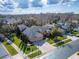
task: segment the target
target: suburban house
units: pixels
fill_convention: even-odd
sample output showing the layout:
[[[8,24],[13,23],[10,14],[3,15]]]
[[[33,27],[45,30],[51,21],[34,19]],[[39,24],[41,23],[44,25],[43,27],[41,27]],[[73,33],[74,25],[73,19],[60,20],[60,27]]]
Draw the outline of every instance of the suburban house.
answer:
[[[59,27],[65,30],[68,29],[68,25],[66,23],[62,22],[58,23]]]
[[[59,22],[58,25],[59,26],[62,33],[62,34],[66,34],[67,32],[66,31],[68,30],[69,26],[67,23],[63,22]]]
[[[0,40],[3,39],[1,40],[6,40],[9,39],[2,34],[0,34]]]
[[[33,26],[31,27],[26,29],[22,32],[29,38],[29,41],[33,42],[38,41],[43,39],[43,34],[39,33],[40,30],[38,26]]]
[[[46,32],[49,33],[54,26],[53,24],[47,24],[43,26],[42,27],[42,32]]]
[[[22,24],[21,24],[17,26],[22,33],[27,27],[26,25]]]
[[[22,25],[18,25],[19,28],[21,32],[22,32],[30,39],[28,40],[32,42],[41,40],[45,37],[42,36],[45,36],[41,33],[45,32],[50,33],[50,32],[53,27],[54,26],[49,24],[42,26],[37,26],[27,27],[26,25],[20,24]]]

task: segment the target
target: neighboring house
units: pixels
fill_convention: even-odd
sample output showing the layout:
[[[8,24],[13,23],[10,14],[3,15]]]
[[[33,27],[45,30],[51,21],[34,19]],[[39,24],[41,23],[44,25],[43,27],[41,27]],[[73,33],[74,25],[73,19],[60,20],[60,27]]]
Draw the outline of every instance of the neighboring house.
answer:
[[[5,24],[12,24],[20,22],[19,18],[17,21],[15,18],[13,18],[8,17],[4,19],[3,22]]]
[[[33,29],[33,31],[37,32],[41,32],[42,31],[42,27],[40,26],[33,26],[29,28]]]
[[[66,31],[69,29],[69,24],[68,24],[64,22],[59,22],[58,25],[60,28],[60,30],[63,35],[67,33]]]
[[[52,29],[54,26],[53,24],[47,24],[43,26],[42,27],[42,32],[46,32],[49,33]]]
[[[17,26],[22,33],[27,27],[26,25],[22,24],[21,24]]]
[[[68,26],[66,23],[59,22],[61,23],[58,23],[59,27],[65,30],[69,27]]]
[[[0,39],[4,40],[5,36],[2,34],[0,34]]]
[[[2,34],[0,34],[0,38],[4,38],[5,36]]]
[[[40,28],[37,26],[33,26],[30,28],[28,28],[22,32],[29,38],[29,41],[34,42],[40,40],[44,39],[43,38],[43,36],[40,32],[39,34]]]

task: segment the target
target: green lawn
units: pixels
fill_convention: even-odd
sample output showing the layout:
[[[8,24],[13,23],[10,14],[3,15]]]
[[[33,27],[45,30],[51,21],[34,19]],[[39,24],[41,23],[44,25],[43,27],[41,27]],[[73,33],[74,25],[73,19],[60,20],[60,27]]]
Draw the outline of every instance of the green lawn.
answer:
[[[57,43],[52,39],[48,38],[47,41],[49,44]],[[65,38],[61,36],[57,36],[57,40],[61,41],[65,39]],[[61,42],[55,45],[56,46],[60,46],[65,43]]]
[[[38,50],[38,51],[33,53],[27,56],[31,57],[29,58],[31,59],[41,54],[42,54],[42,52]]]
[[[61,36],[57,36],[57,39],[61,41],[65,39],[65,38]]]
[[[58,43],[53,46],[59,47],[63,45],[65,43],[62,41]]]
[[[79,32],[77,31],[73,31],[72,34],[75,35],[79,35]]]
[[[27,54],[34,51],[38,49],[35,45],[31,45],[33,46],[29,46],[26,50],[25,53]]]
[[[19,46],[21,42],[21,40],[16,36],[17,35],[13,33],[12,35],[12,39],[13,39],[15,44],[19,47]]]
[[[54,46],[58,47],[62,46],[62,45],[72,41],[71,39],[67,39],[65,40],[60,42],[54,45]]]
[[[51,44],[55,43],[53,39],[49,39],[46,41],[50,44]]]
[[[73,41],[70,39],[68,39],[63,42],[66,43]]]
[[[35,45],[32,45],[30,46],[26,49],[23,47],[25,47],[22,42],[16,35],[17,34],[13,34],[12,39],[13,39],[15,44],[23,51],[24,51],[24,49],[25,49],[25,52],[27,54],[38,49]],[[21,44],[21,45],[20,46],[20,44]]]
[[[8,43],[6,42],[8,41],[4,41],[3,44],[11,55],[12,56],[16,55],[17,53],[17,51]]]

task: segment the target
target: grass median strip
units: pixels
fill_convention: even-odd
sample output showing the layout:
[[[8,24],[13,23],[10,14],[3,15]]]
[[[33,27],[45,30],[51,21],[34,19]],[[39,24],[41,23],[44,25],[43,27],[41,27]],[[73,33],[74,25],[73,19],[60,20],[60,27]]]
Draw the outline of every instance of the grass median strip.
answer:
[[[66,39],[63,41],[61,41],[55,44],[54,46],[59,47],[63,45],[72,41],[71,39]]]
[[[33,46],[29,46],[26,50],[25,53],[28,54],[32,52],[37,50],[38,48],[36,46],[32,45]]]
[[[79,32],[77,31],[72,31],[71,33],[76,36],[77,35],[79,35]]]
[[[43,53],[39,50],[27,56],[31,57],[29,58],[31,59]]]
[[[46,41],[50,44],[51,44],[55,43],[53,39],[49,39]]]
[[[68,39],[63,42],[66,43],[73,41],[70,39]]]
[[[57,36],[57,39],[61,41],[65,39],[65,38],[61,36]]]
[[[17,53],[17,51],[6,41],[4,41],[3,44],[11,55],[12,56],[16,55]]]

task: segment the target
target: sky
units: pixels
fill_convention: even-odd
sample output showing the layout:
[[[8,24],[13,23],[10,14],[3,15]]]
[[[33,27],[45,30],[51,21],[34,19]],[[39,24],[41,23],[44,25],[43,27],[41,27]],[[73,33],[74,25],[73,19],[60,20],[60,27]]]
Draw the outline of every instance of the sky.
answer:
[[[0,0],[0,14],[32,14],[36,13],[34,14],[39,13],[61,13],[70,12],[79,13],[79,0]]]

